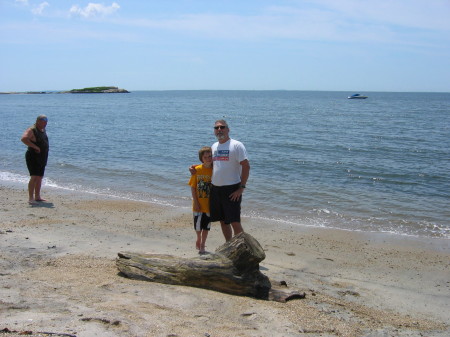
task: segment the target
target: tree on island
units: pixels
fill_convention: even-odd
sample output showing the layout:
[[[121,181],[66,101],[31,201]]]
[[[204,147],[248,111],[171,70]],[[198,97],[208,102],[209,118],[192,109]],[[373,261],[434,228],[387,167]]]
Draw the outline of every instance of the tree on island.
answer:
[[[69,91],[66,92],[68,93],[129,93],[127,90],[123,89],[119,89],[118,87],[112,86],[101,86],[99,87],[89,87],[81,89],[73,89]]]

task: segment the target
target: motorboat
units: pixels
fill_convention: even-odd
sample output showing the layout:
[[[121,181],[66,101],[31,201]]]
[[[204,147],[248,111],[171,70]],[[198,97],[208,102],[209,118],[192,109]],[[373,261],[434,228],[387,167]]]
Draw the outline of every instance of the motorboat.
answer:
[[[354,94],[350,96],[348,96],[348,99],[364,99],[368,98],[368,96],[364,96],[359,94]]]

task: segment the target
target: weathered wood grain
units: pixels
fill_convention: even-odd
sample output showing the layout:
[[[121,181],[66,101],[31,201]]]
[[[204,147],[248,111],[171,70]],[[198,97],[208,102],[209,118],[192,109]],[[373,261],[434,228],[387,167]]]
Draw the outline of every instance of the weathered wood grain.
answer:
[[[247,233],[241,233],[217,249],[215,253],[203,255],[192,258],[183,258],[170,255],[154,254],[144,254],[128,252],[119,252],[116,265],[120,272],[130,278],[167,284],[197,287],[237,295],[284,302],[291,299],[304,297],[304,295],[297,292],[290,292],[286,289],[279,287],[273,287],[268,277],[261,273],[259,269],[259,264],[265,257],[265,253],[257,240]]]

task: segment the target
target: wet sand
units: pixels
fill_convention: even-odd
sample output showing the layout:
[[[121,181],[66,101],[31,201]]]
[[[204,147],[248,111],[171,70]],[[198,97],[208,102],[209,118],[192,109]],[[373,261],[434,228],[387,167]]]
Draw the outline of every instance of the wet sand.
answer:
[[[35,206],[28,205],[25,188],[0,185],[2,204],[0,208],[0,336],[19,336],[19,332],[30,331],[30,336],[118,336],[122,337],[135,336],[257,336],[261,337],[302,336],[399,336],[408,337],[431,336],[442,337],[450,335],[450,240],[436,239],[421,239],[403,236],[300,227],[264,220],[243,218],[244,229],[259,241],[266,253],[266,258],[261,264],[261,271],[274,282],[285,281],[291,289],[306,292],[306,298],[280,303],[230,295],[202,289],[127,279],[119,274],[115,264],[117,253],[123,251],[169,254],[181,257],[197,257],[190,210],[87,194],[44,188],[43,194],[48,201]],[[214,223],[207,242],[207,251],[213,251],[224,242],[219,224]]]

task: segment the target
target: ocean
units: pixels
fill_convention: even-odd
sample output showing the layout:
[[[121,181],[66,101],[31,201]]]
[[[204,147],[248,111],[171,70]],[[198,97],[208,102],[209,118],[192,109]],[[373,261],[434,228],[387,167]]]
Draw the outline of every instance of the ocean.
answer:
[[[244,143],[249,155],[251,170],[242,205],[242,214],[246,216],[273,220],[274,227],[288,224],[368,232],[383,232],[421,237],[450,239],[450,93],[403,93],[369,92],[366,100],[348,100],[349,92],[295,91],[137,91],[127,94],[0,94],[0,116],[3,122],[0,157],[0,182],[18,184],[26,188],[28,173],[24,159],[26,147],[19,141],[23,131],[33,123],[37,115],[46,114],[49,119],[47,130],[50,141],[50,152],[43,190],[49,187],[182,207],[189,213],[191,208],[188,166],[198,163],[198,148],[215,142],[213,126],[216,119],[226,119],[230,127],[230,136]]]

